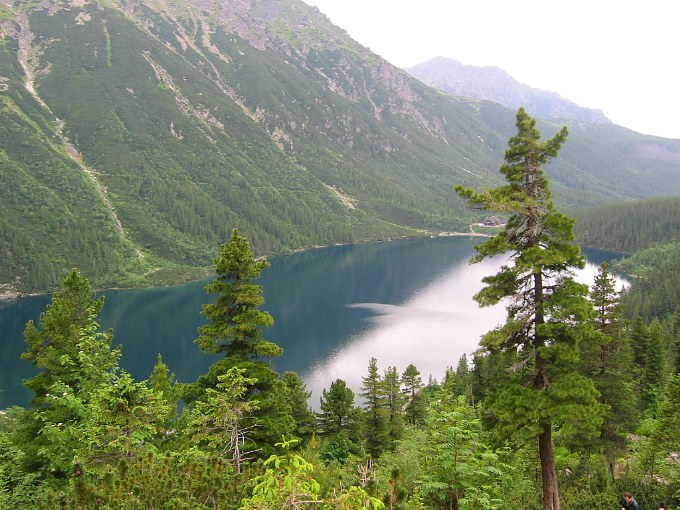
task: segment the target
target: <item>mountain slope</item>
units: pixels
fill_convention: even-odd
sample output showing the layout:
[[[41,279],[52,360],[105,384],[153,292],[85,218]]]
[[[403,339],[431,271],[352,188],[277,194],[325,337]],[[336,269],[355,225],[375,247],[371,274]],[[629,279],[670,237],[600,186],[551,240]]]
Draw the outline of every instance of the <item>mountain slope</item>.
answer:
[[[0,252],[6,263],[0,267],[0,282],[9,290],[46,290],[54,287],[70,267],[76,266],[99,287],[159,284],[193,278],[210,270],[212,259],[234,226],[250,239],[258,254],[274,254],[317,245],[366,241],[463,229],[474,215],[451,191],[457,182],[472,187],[496,182],[507,139],[514,131],[514,113],[497,104],[448,96],[430,88],[361,47],[315,9],[297,0],[232,0],[225,2],[100,1],[43,1],[38,4],[18,1],[2,10],[0,64]],[[680,192],[680,142],[646,137],[614,126],[575,124],[561,158],[550,169],[557,198],[567,207]],[[544,123],[540,126],[547,137],[560,126]]]
[[[454,95],[493,101],[515,110],[522,106],[533,116],[546,119],[567,119],[595,123],[612,123],[601,111],[579,106],[556,93],[530,87],[516,80],[500,68],[488,66],[484,67],[465,65],[453,59],[441,57],[437,57],[406,69],[408,73],[430,86]]]

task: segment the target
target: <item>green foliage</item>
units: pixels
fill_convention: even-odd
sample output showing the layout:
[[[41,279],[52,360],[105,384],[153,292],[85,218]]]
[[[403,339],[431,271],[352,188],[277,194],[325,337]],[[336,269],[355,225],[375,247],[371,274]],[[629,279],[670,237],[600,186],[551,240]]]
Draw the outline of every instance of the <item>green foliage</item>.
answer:
[[[284,455],[272,455],[264,463],[265,473],[255,478],[255,484],[252,497],[243,500],[239,510],[260,510],[278,508],[315,508],[320,502],[318,498],[320,486],[313,477],[313,465],[306,461],[301,455],[292,453],[289,449],[298,441],[294,440],[287,441],[285,439],[275,445],[284,450]]]
[[[312,393],[307,391],[303,379],[295,372],[285,371],[282,379],[287,389],[287,394],[292,416],[296,423],[294,432],[295,436],[299,438],[303,441],[309,440],[317,429],[316,418],[309,406],[309,399]]]
[[[364,408],[363,419],[366,452],[372,457],[377,459],[384,450],[389,449],[390,443],[390,416],[387,406],[385,388],[379,373],[376,358],[371,358],[368,367],[368,374],[362,378],[361,396],[364,398],[363,410]]]
[[[406,423],[413,425],[422,423],[425,417],[425,405],[426,407],[425,397],[422,391],[423,387],[422,379],[418,370],[413,364],[409,364],[404,371],[401,378],[402,389],[405,399],[405,406],[404,419]]]
[[[199,328],[199,338],[195,341],[206,353],[224,353],[228,356],[237,356],[245,361],[257,355],[268,354],[271,358],[281,354],[281,350],[264,343],[261,328],[273,325],[273,320],[269,314],[258,309],[264,302],[261,286],[252,283],[269,264],[266,260],[255,260],[247,240],[239,235],[238,231],[234,228],[230,241],[222,245],[221,257],[215,260],[217,279],[205,287],[208,294],[218,293],[216,303],[203,305],[203,313],[211,322]]]
[[[474,298],[483,307],[508,299],[506,323],[482,337],[481,347],[490,352],[505,352],[518,355],[521,368],[520,377],[508,378],[489,400],[488,410],[497,420],[495,429],[501,438],[512,435],[538,439],[542,467],[544,510],[559,509],[558,485],[552,439],[552,426],[560,425],[578,435],[593,436],[601,424],[603,411],[596,401],[597,393],[591,381],[577,373],[578,345],[592,338],[591,317],[593,312],[585,286],[574,281],[573,270],[585,266],[579,248],[573,244],[573,221],[556,210],[542,166],[556,156],[567,135],[567,129],[563,128],[552,138],[542,141],[534,119],[520,107],[516,117],[517,134],[510,139],[501,172],[506,177],[507,185],[478,192],[458,185],[455,190],[473,206],[485,210],[499,211],[509,215],[508,222],[500,233],[476,247],[478,253],[473,259],[474,263],[490,257],[509,253],[509,260],[497,274],[483,278],[486,285]]]
[[[191,439],[192,443],[219,456],[227,458],[238,474],[241,470],[245,460],[251,453],[244,449],[248,430],[252,428],[254,424],[247,425],[247,421],[252,418],[253,411],[257,409],[257,403],[245,401],[244,397],[248,389],[257,380],[244,377],[245,370],[234,367],[218,378],[219,382],[216,389],[207,388],[205,400],[197,402],[190,412],[186,432]]]
[[[625,254],[632,254],[656,246],[680,242],[680,197],[658,197],[644,200],[608,205],[576,212],[576,239],[583,245]]]
[[[152,373],[149,378],[149,387],[160,394],[162,398],[168,405],[168,409],[166,425],[169,426],[174,420],[177,414],[177,410],[180,396],[180,390],[177,384],[174,374],[170,372],[169,367],[164,363],[160,353]]]
[[[96,318],[103,305],[103,299],[95,299],[88,282],[74,269],[66,279],[60,292],[55,293],[46,311],[41,314],[38,329],[32,321],[28,323],[24,335],[29,349],[21,356],[31,361],[41,370],[39,374],[25,382],[26,386],[35,392],[33,403],[36,407],[26,413],[19,433],[25,443],[25,462],[37,471],[42,470],[44,475],[61,476],[71,471],[72,458],[82,446],[81,427],[87,426],[97,408],[96,400],[97,394],[116,382],[120,349],[111,350],[112,332],[101,333]]]
[[[472,407],[466,404],[464,397],[453,398],[445,393],[440,400],[435,402],[427,423],[428,437],[425,447],[423,478],[421,493],[438,507],[467,509],[478,508],[499,509],[506,507],[501,490],[501,479],[509,473],[509,467],[500,460],[499,455],[483,443],[481,424]]]
[[[623,297],[624,311],[627,318],[640,317],[649,320],[656,317],[660,320],[673,314],[680,301],[680,272],[680,243],[671,243],[641,250],[630,257],[616,263],[613,268],[631,277],[634,284]]]
[[[96,299],[89,282],[74,268],[63,282],[63,288],[54,294],[46,310],[40,314],[39,328],[30,320],[24,331],[24,337],[27,344],[27,351],[22,354],[22,358],[31,362],[40,370],[39,374],[25,381],[25,386],[36,394],[33,403],[41,405],[51,386],[57,382],[67,385],[78,391],[83,370],[78,361],[83,330],[91,328],[104,303],[104,297]],[[108,341],[110,346],[111,336],[108,332]]]
[[[85,418],[79,426],[73,427],[78,444],[77,457],[84,466],[97,466],[101,464],[115,465],[119,459],[125,459],[143,454],[146,449],[152,448],[158,433],[168,414],[168,405],[159,393],[148,388],[147,382],[135,382],[127,372],[122,371],[107,384],[103,384],[94,391],[87,405]]]
[[[636,417],[639,413],[638,374],[634,362],[629,333],[622,318],[622,310],[619,292],[615,288],[615,280],[607,263],[600,266],[590,292],[590,299],[594,308],[593,325],[595,329],[593,341],[581,345],[580,365],[582,373],[592,380],[599,394],[599,400],[605,407],[604,419],[597,443],[599,447],[607,456],[610,476],[613,476],[615,459],[625,448],[627,435],[635,430],[637,423]],[[588,444],[581,444],[580,448],[586,448]]]
[[[355,428],[354,393],[347,385],[345,381],[341,379],[337,379],[331,383],[329,389],[323,389],[320,401],[320,412],[318,416],[321,433],[328,436],[334,435]]]

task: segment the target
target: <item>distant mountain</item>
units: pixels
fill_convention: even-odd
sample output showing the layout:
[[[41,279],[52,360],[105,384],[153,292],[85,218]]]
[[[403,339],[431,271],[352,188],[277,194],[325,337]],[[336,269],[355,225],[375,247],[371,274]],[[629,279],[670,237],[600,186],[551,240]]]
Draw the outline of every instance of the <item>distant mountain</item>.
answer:
[[[53,290],[71,267],[78,267],[97,287],[159,285],[208,274],[220,245],[235,227],[250,240],[257,254],[278,254],[312,246],[371,241],[465,229],[479,216],[451,191],[455,184],[478,187],[500,183],[499,169],[509,137],[515,133],[514,111],[495,103],[446,95],[428,86],[359,45],[318,10],[299,0],[42,0],[38,2],[0,2],[0,275],[0,292]],[[572,208],[657,195],[680,195],[680,141],[645,136],[613,125],[570,122],[571,133],[558,159],[548,168],[555,197],[563,207]],[[559,123],[541,122],[539,127],[546,137],[559,130]]]
[[[483,67],[465,65],[456,60],[442,57],[437,57],[412,67],[405,69],[408,73],[430,86],[454,95],[493,101],[515,110],[522,106],[535,117],[546,119],[566,119],[594,123],[612,123],[601,111],[579,106],[557,93],[533,88],[516,80],[500,68],[487,66]]]

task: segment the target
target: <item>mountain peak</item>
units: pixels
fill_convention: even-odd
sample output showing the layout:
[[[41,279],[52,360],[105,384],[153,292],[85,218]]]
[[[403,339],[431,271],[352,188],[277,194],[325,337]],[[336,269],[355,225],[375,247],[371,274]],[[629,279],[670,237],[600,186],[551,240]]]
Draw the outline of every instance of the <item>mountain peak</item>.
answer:
[[[533,116],[546,119],[566,119],[594,123],[612,123],[601,110],[582,107],[562,97],[559,93],[533,88],[516,80],[505,71],[497,67],[465,65],[454,59],[439,56],[406,69],[413,76],[428,85],[454,95],[496,102],[514,110],[522,106]]]

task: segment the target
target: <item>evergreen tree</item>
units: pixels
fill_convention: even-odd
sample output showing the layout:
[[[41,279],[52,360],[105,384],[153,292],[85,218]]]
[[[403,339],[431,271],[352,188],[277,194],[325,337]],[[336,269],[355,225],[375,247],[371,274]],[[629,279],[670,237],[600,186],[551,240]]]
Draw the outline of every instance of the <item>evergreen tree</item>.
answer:
[[[655,424],[651,437],[651,444],[653,448],[659,456],[663,456],[680,453],[680,374],[675,374],[669,381],[662,401],[659,407],[658,417]]]
[[[386,408],[386,399],[383,382],[380,376],[376,358],[371,358],[369,362],[367,376],[362,378],[362,385],[360,394],[364,400],[363,408],[364,412],[363,418],[366,450],[371,457],[376,458],[389,446],[389,414]]]
[[[649,411],[654,414],[663,397],[665,383],[669,373],[668,361],[666,349],[667,340],[663,329],[658,321],[654,321],[648,329],[647,347],[644,356],[644,361],[642,377],[642,393],[641,398],[644,409]]]
[[[169,425],[176,417],[180,395],[175,376],[164,362],[159,352],[155,366],[149,378],[149,385],[151,389],[161,394],[168,405],[168,412],[165,424]]]
[[[247,434],[256,425],[252,420],[252,412],[257,409],[257,403],[245,401],[245,396],[248,387],[252,385],[255,381],[244,376],[245,370],[234,367],[225,374],[220,376],[217,388],[207,388],[207,400],[198,401],[190,413],[187,431],[193,442],[227,458],[237,472],[241,472],[243,463],[253,454],[245,448],[248,438]]]
[[[203,305],[203,313],[211,322],[198,328],[199,336],[196,342],[206,353],[224,353],[225,357],[212,365],[207,374],[200,377],[196,383],[184,385],[182,395],[185,401],[190,403],[206,398],[206,389],[216,389],[221,378],[233,368],[243,369],[246,380],[252,381],[247,389],[246,398],[255,402],[254,416],[259,426],[252,431],[251,438],[264,455],[271,453],[275,442],[283,435],[292,435],[295,424],[287,397],[287,388],[276,372],[262,358],[278,357],[283,351],[278,345],[264,339],[263,328],[273,325],[273,320],[269,313],[259,310],[264,301],[261,286],[253,282],[269,264],[265,259],[256,260],[247,241],[234,228],[230,241],[222,245],[220,257],[215,260],[216,280],[206,286],[206,292],[219,294],[215,303]]]
[[[217,302],[204,305],[202,313],[211,322],[199,328],[199,337],[195,342],[207,353],[224,353],[228,357],[234,357],[244,361],[252,359],[256,356],[275,357],[281,354],[281,349],[263,338],[262,328],[273,325],[273,320],[270,314],[258,309],[264,302],[261,287],[253,282],[269,264],[265,259],[255,260],[247,240],[234,229],[230,241],[221,246],[221,256],[215,260],[216,280],[204,287],[208,294],[218,293]]]
[[[38,328],[31,319],[24,330],[24,338],[28,349],[20,357],[29,361],[40,371],[37,375],[24,381],[24,385],[35,393],[33,404],[40,405],[45,403],[45,396],[54,383],[59,382],[73,388],[77,392],[82,373],[82,368],[77,361],[83,328],[89,328],[96,319],[104,304],[104,297],[96,298],[87,279],[83,278],[77,270],[73,269],[63,282],[62,289],[54,293],[50,303],[40,315]],[[110,342],[112,334],[108,332]]]
[[[472,374],[469,368],[467,357],[464,353],[459,360],[456,370],[456,394],[459,395],[465,396],[468,401],[471,405],[474,405],[474,399],[472,387]]]
[[[634,379],[633,358],[629,339],[625,334],[621,313],[620,295],[615,288],[615,280],[609,269],[608,264],[602,263],[590,291],[590,299],[594,307],[593,323],[595,331],[595,342],[583,344],[581,350],[581,364],[584,374],[592,380],[600,395],[599,400],[606,408],[604,418],[597,444],[607,457],[609,473],[613,478],[616,455],[626,447],[626,435],[635,429],[638,421],[638,401]]]
[[[510,217],[500,233],[476,247],[478,254],[473,258],[474,262],[502,254],[510,254],[508,261],[497,274],[484,278],[485,287],[474,297],[481,306],[493,305],[505,298],[509,298],[506,323],[483,337],[481,344],[486,350],[518,352],[522,359],[523,381],[512,381],[495,395],[489,408],[499,422],[499,431],[522,431],[538,439],[538,451],[541,464],[544,510],[560,510],[560,503],[552,434],[554,425],[570,423],[578,430],[593,432],[601,424],[601,414],[593,384],[575,371],[578,343],[588,337],[591,329],[592,306],[586,297],[587,287],[574,281],[571,271],[584,266],[584,260],[573,240],[573,220],[558,212],[553,203],[543,165],[556,156],[567,135],[567,129],[563,128],[551,139],[543,142],[533,119],[521,107],[517,113],[517,134],[510,139],[501,171],[508,183],[504,186],[479,192],[457,186],[455,190],[477,208],[505,213]]]
[[[112,331],[100,332],[97,316],[103,305],[103,298],[96,299],[87,280],[76,270],[72,270],[64,281],[62,289],[53,295],[51,302],[40,316],[38,329],[31,320],[26,326],[24,334],[28,349],[21,357],[33,363],[40,371],[37,375],[25,381],[26,387],[36,392],[33,400],[34,408],[24,414],[18,436],[24,446],[24,457],[27,469],[40,472],[48,476],[62,477],[71,471],[73,457],[80,444],[76,429],[88,419],[88,406],[97,390],[111,383],[118,368],[121,347],[111,350]]]
[[[328,390],[324,389],[320,398],[320,412],[318,415],[319,427],[322,434],[326,436],[332,436],[355,427],[354,419],[354,404],[355,396],[353,391],[347,386],[345,381],[341,379],[336,379],[330,386]]]
[[[126,460],[153,450],[155,438],[167,418],[169,405],[159,393],[148,388],[146,381],[136,383],[128,372],[122,371],[107,384],[102,384],[94,391],[86,409],[87,419],[74,428],[80,446],[77,451],[81,463],[93,469],[101,470],[103,464],[116,465],[120,459]]]
[[[396,367],[388,367],[385,371],[383,379],[383,389],[385,396],[385,406],[388,416],[389,449],[392,450],[397,442],[401,437],[404,427],[404,398],[401,392],[400,379]]]
[[[621,328],[622,309],[620,295],[616,290],[615,285],[615,279],[609,268],[609,264],[605,262],[598,267],[598,273],[594,279],[590,293],[590,299],[593,304],[594,312],[593,321],[596,330],[600,332],[607,337],[612,338],[616,336]],[[607,349],[602,350],[601,358],[606,357]]]
[[[473,408],[466,403],[464,396],[456,396],[453,390],[455,377],[451,371],[452,376],[447,384],[442,385],[438,398],[433,403],[426,424],[427,438],[423,454],[424,468],[421,483],[423,494],[439,508],[450,510],[469,508],[501,509],[505,507],[501,487],[501,479],[509,475],[508,467],[501,462],[498,454],[485,444],[481,424]]]
[[[404,418],[407,423],[413,425],[424,422],[426,408],[426,402],[422,390],[424,386],[422,380],[420,372],[413,364],[409,364],[404,371],[401,378],[402,390],[406,399],[404,411]]]
[[[316,421],[315,416],[309,406],[309,399],[312,393],[307,390],[304,382],[298,373],[287,371],[283,375],[283,381],[287,389],[287,394],[292,416],[295,421],[295,425],[294,434],[304,441],[310,438],[316,430]]]

